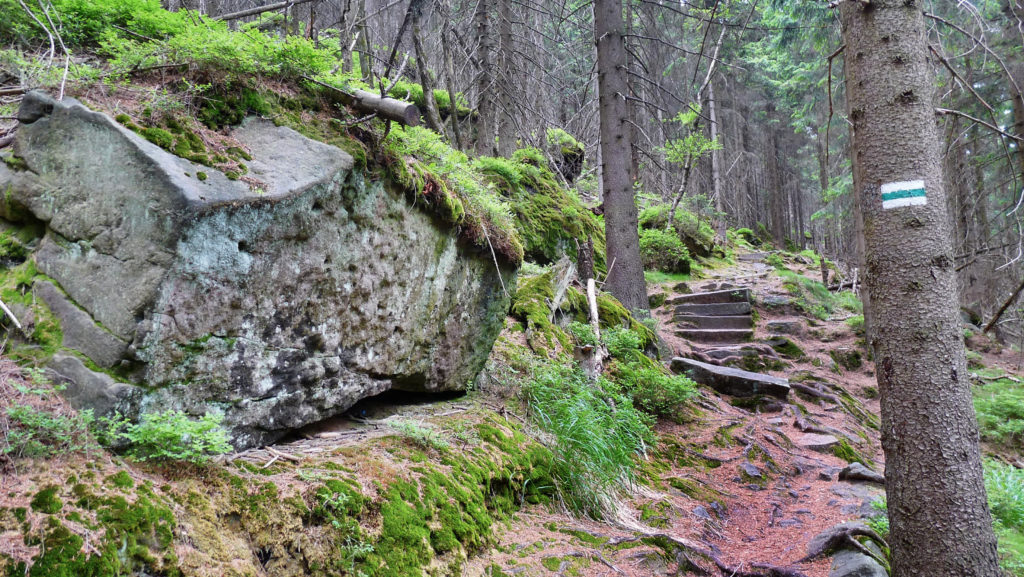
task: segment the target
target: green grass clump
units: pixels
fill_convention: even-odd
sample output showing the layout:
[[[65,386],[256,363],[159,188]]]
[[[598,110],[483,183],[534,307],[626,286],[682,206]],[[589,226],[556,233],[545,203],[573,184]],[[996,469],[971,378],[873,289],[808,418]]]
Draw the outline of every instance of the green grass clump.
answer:
[[[590,324],[574,321],[569,324],[569,332],[578,346],[596,346],[599,342],[594,332],[593,328]]]
[[[689,251],[677,235],[660,229],[640,229],[639,234],[640,252],[645,270],[657,270],[668,273],[677,273],[686,274],[690,272],[691,264]]]
[[[609,353],[614,357],[624,359],[631,359],[637,354],[642,354],[640,350],[643,344],[643,339],[635,332],[627,328],[616,327],[605,331],[602,335],[602,340],[608,349]]]
[[[972,388],[973,401],[978,420],[981,436],[984,441],[995,443],[1016,450],[1024,450],[1024,397],[1024,384],[1005,378],[1001,378]]]
[[[563,502],[573,510],[597,517],[609,512],[616,497],[635,480],[636,458],[654,439],[650,429],[651,419],[634,407],[629,397],[619,393],[616,386],[602,377],[593,383],[579,370],[557,363],[539,363],[534,366],[523,388],[531,418],[538,426],[552,436],[553,475]]]

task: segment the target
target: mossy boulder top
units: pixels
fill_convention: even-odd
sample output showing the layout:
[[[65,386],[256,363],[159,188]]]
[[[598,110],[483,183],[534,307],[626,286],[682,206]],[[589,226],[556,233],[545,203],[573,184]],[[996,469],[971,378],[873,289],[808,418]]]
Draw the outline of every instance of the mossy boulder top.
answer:
[[[445,391],[464,388],[480,370],[502,325],[510,301],[501,284],[512,285],[513,271],[460,246],[455,231],[411,204],[392,186],[355,169],[347,153],[261,119],[249,119],[230,134],[252,154],[247,179],[236,180],[168,153],[100,113],[70,99],[59,102],[37,91],[25,96],[14,150],[18,162],[0,165],[1,216],[10,222],[46,231],[31,257],[46,280],[38,301],[62,321],[64,348],[51,359],[51,366],[70,381],[68,395],[78,406],[135,414],[178,408],[194,414],[221,410],[238,448],[269,442],[296,428],[344,411],[360,399],[386,390]]]

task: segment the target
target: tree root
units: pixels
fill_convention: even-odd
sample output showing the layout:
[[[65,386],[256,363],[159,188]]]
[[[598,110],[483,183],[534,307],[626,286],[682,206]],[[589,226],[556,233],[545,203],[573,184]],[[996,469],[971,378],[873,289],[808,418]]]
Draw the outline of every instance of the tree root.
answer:
[[[797,562],[801,563],[810,561],[843,548],[849,548],[868,556],[877,561],[885,568],[889,562],[854,538],[859,536],[866,537],[874,541],[884,548],[888,548],[888,544],[882,537],[865,525],[858,523],[838,525],[825,533],[814,538],[808,546],[808,554]]]

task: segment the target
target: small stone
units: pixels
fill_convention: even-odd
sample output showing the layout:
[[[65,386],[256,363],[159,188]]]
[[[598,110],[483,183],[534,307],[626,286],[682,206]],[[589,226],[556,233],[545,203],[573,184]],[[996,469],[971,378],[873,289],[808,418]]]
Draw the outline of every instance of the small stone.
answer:
[[[833,479],[831,473],[827,471],[820,471],[818,475],[818,479],[825,481],[832,481]]]
[[[800,493],[794,490],[791,489],[786,492],[794,499],[798,499],[801,497]]]
[[[702,506],[698,506],[693,510],[693,514],[697,517],[702,519],[709,520],[712,518],[709,512]]]
[[[648,297],[649,305],[651,309],[655,309],[661,307],[665,302],[667,297],[666,293],[662,292],[657,292],[649,295]]]
[[[875,483],[884,485],[884,476],[872,470],[861,463],[853,463],[842,469],[839,474],[839,479],[847,481],[861,481]]]
[[[742,473],[748,477],[753,478],[763,478],[763,474],[761,470],[755,465],[749,462],[745,462],[741,464],[740,463],[739,467]]]
[[[673,286],[672,289],[674,292],[684,294],[691,294],[693,291],[686,282],[680,282]]]
[[[799,320],[771,320],[766,322],[765,327],[769,332],[776,333],[794,335],[798,335],[802,333],[803,325]]]
[[[887,577],[888,573],[879,563],[872,558],[862,553],[845,549],[837,552],[833,555],[832,565],[829,573],[829,577]]]
[[[833,447],[838,445],[839,441],[835,436],[809,433],[804,435],[798,439],[797,444],[804,448],[823,453],[830,453]]]
[[[803,524],[800,520],[793,518],[789,519],[785,519],[780,521],[775,525],[782,528],[795,527],[799,527],[803,525]]]

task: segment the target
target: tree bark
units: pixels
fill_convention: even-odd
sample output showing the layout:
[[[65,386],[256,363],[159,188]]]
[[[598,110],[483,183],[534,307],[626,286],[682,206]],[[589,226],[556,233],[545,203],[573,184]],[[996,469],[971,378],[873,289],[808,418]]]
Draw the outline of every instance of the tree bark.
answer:
[[[419,10],[413,14],[412,27],[412,35],[417,71],[424,97],[426,123],[429,128],[439,134],[444,135],[444,131],[433,90],[434,86],[432,77],[427,63],[425,50],[423,48],[420,26],[423,12]]]
[[[607,254],[610,269],[605,288],[627,308],[643,316],[647,316],[649,307],[638,240],[638,217],[630,171],[631,144],[629,137],[631,131],[627,123],[626,97],[628,90],[621,0],[594,0],[594,27],[597,50],[597,61],[602,173],[603,181]]]
[[[942,158],[932,101],[934,86],[927,60],[927,39],[920,1],[911,0],[840,1],[839,8],[845,47],[847,103],[853,134],[854,184],[863,215],[867,265],[865,283],[874,315],[877,378],[881,395],[882,433],[892,552],[892,576],[995,576],[1001,575],[983,481],[976,418],[973,410],[958,311],[949,219],[942,174]]]
[[[476,151],[479,156],[494,156],[495,152],[494,138],[495,104],[493,94],[495,89],[491,59],[494,42],[489,29],[489,12],[490,0],[479,0],[474,16],[479,54],[477,59],[480,68],[477,79],[477,118]]]
[[[497,113],[498,155],[510,158],[516,148],[516,132],[513,120],[513,85],[514,71],[513,61],[514,52],[512,26],[512,3],[508,0],[498,0],[499,45],[495,57],[497,68],[496,86],[499,104]]]
[[[725,243],[726,239],[726,219],[724,209],[721,169],[720,152],[716,147],[711,150],[711,159],[713,192],[715,213],[716,233],[720,242]],[[717,142],[719,130],[713,80],[709,79],[707,86],[710,138],[712,142]]]

